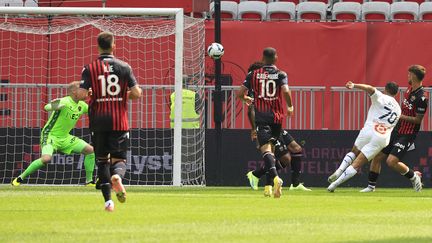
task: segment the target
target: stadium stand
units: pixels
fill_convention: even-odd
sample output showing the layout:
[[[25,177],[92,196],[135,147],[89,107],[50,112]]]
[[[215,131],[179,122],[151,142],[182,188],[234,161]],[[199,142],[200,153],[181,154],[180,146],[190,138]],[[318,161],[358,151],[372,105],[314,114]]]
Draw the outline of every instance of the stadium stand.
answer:
[[[221,1],[221,18],[225,20],[236,20],[238,17],[238,4],[234,1]],[[214,2],[211,2],[210,5],[210,16],[214,17]]]
[[[36,7],[38,6],[37,1],[29,0],[25,1],[21,0],[0,0],[0,6],[20,7],[24,7],[22,6],[29,7]]]
[[[298,4],[299,4],[301,0],[276,0],[276,2],[291,2],[297,5]]]
[[[357,2],[338,2],[333,5],[332,14],[332,20],[354,21],[356,21],[360,20],[361,16],[361,4]]]
[[[297,5],[297,19],[300,20],[322,20],[320,21],[326,20],[326,14],[327,6],[325,3],[321,2],[302,2]]]
[[[239,3],[238,8],[238,19],[241,20],[263,20],[266,18],[267,8],[267,4],[261,1],[244,1]]]
[[[364,2],[362,6],[362,15],[361,13],[362,18],[361,19],[365,21],[387,21],[389,20],[390,12],[390,4],[386,2]]]
[[[432,21],[432,2],[424,2],[420,4],[419,9],[419,20],[426,21]]]
[[[267,12],[266,19],[269,20],[295,20],[296,14],[296,7],[294,3],[290,2],[272,2],[267,5]]]
[[[414,21],[418,19],[419,8],[419,4],[415,2],[395,2],[391,4],[390,15],[390,19],[393,21]]]

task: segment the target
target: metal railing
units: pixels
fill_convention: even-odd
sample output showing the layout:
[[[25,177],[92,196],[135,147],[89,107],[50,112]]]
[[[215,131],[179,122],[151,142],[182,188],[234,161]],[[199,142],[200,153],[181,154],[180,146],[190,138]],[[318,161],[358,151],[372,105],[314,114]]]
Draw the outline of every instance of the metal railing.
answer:
[[[332,129],[341,130],[358,130],[362,128],[365,121],[370,104],[370,98],[366,92],[359,90],[347,89],[344,87],[330,87],[331,99],[331,109],[330,114],[339,114],[334,122]],[[431,131],[432,127],[432,106],[432,100],[428,99],[428,110],[424,116],[421,126],[421,131]],[[396,98],[400,104],[402,104],[404,95],[405,95],[407,88],[403,86]],[[424,88],[429,98],[432,92],[432,88]],[[384,87],[376,87],[380,90],[384,90]]]
[[[322,129],[343,130],[358,130],[362,128],[370,105],[370,100],[366,92],[355,90],[349,90],[344,87],[331,87],[327,89],[323,86],[292,86],[291,88],[295,111],[293,116],[285,120],[284,127],[290,129],[305,129],[318,130]],[[0,84],[0,92],[2,99],[0,99],[0,127],[39,127],[43,126],[48,114],[42,110],[45,103],[52,99],[66,95],[66,84],[56,84],[45,85],[37,84]],[[174,85],[142,85],[143,97],[140,102],[130,102],[130,123],[132,128],[169,128],[170,101],[169,97],[174,89]],[[247,106],[235,98],[239,86],[222,86],[223,128],[228,129],[248,129],[250,126],[247,115]],[[213,98],[214,86],[205,86],[198,89],[201,98],[202,124],[207,128],[214,128],[213,115]],[[432,130],[432,100],[429,99],[428,109],[421,126],[421,130],[426,131]],[[88,126],[88,119],[85,115],[78,123],[78,127]],[[401,104],[406,88],[402,88],[397,98]],[[430,98],[432,88],[425,88]]]

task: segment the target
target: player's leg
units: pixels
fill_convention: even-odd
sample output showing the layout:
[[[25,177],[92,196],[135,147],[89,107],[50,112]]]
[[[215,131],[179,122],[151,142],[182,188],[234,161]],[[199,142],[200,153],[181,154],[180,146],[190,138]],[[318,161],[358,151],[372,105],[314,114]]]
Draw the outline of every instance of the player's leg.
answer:
[[[371,192],[375,191],[375,189],[378,177],[380,173],[381,167],[381,163],[387,160],[388,154],[385,153],[388,146],[387,147],[377,154],[373,160],[372,160],[368,177],[368,186],[360,191],[361,192]],[[388,145],[391,146],[393,145]]]
[[[307,188],[300,182],[300,178],[302,173],[301,170],[301,166],[303,154],[303,150],[301,146],[290,136],[292,140],[288,144],[288,150],[290,151],[291,155],[291,180],[292,182],[289,190],[311,191],[311,189]]]
[[[93,146],[92,146],[83,140],[75,136],[70,135],[65,141],[65,145],[62,147],[61,151],[66,154],[75,153],[79,153],[84,155],[84,165],[86,177],[86,180],[85,185],[90,185],[94,186],[95,184],[94,180],[93,179],[93,174],[95,166],[95,157],[94,150]]]
[[[328,177],[328,182],[331,183],[335,181],[336,181],[336,179],[340,177],[345,170],[350,166],[359,154],[360,153],[360,149],[355,145],[354,145],[351,151],[346,154],[343,159],[340,165],[336,171],[333,174]]]
[[[418,192],[422,190],[421,173],[411,169],[404,163],[401,160],[409,149],[411,145],[414,141],[411,137],[403,136],[398,138],[386,161],[387,165],[395,171],[396,171],[410,180],[413,186],[414,190]]]
[[[109,138],[110,149],[111,153],[111,180],[112,188],[115,192],[119,202],[124,203],[126,200],[126,192],[125,188],[122,183],[124,176],[126,172],[126,166],[127,150],[129,146],[129,132],[125,131],[116,131],[112,132]]]
[[[335,181],[355,159],[358,155],[363,147],[370,142],[371,138],[373,135],[373,131],[371,128],[367,127],[363,127],[360,131],[354,143],[354,145],[351,151],[345,155],[339,167],[333,174],[328,177],[328,182],[331,183]]]
[[[41,145],[42,149],[42,154],[40,158],[33,161],[32,162],[23,173],[13,180],[11,184],[14,186],[19,186],[23,181],[25,179],[30,175],[37,171],[38,170],[44,167],[51,161],[53,152],[54,152],[55,148],[55,142],[52,138],[48,138],[43,140]]]
[[[105,210],[111,213],[114,209],[114,203],[111,198],[111,181],[110,166],[111,166],[109,158],[109,152],[107,151],[108,147],[107,143],[108,137],[108,132],[92,132],[92,141],[94,145],[94,149],[96,158],[96,164],[98,168],[98,177],[102,194],[104,198],[105,204]]]
[[[390,154],[387,159],[386,161],[387,165],[404,176],[410,180],[413,186],[413,189],[418,192],[422,190],[421,173],[416,171],[414,171],[411,169],[397,157],[392,154]]]
[[[369,143],[364,146],[361,151],[351,165],[348,166],[337,179],[337,180],[330,184],[327,190],[333,192],[339,185],[353,177],[360,169],[364,164],[371,160],[387,145],[388,141],[385,136],[379,135],[374,133],[371,138]]]

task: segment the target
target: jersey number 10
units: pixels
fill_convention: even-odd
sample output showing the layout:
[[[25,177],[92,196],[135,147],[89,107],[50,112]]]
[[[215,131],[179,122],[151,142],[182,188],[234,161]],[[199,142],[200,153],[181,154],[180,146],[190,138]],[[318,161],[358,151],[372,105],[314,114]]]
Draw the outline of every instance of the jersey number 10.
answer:
[[[264,79],[260,79],[259,82],[261,85],[261,91],[259,97],[262,98],[272,98],[275,96],[276,92],[276,83],[275,81],[270,79],[268,80]]]
[[[118,84],[119,80],[118,76],[114,74],[111,74],[106,77],[104,76],[106,75],[99,75],[98,78],[101,82],[102,97],[105,97],[107,94],[111,96],[115,96],[119,94],[121,89],[120,85]]]

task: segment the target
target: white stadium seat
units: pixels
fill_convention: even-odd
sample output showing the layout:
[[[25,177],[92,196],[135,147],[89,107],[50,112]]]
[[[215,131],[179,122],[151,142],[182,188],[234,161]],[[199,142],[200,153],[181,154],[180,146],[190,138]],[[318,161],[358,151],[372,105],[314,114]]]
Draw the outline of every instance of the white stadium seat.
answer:
[[[297,6],[297,19],[300,20],[325,20],[326,18],[326,14],[327,6],[325,3],[321,2],[300,2]]]
[[[361,16],[362,14],[362,20],[384,21],[388,21],[389,20],[390,12],[390,4],[386,2],[381,2],[375,1],[377,2],[366,2],[362,4],[362,11]]]
[[[294,20],[296,15],[295,3],[291,2],[272,2],[267,5],[267,15],[266,19],[269,20]]]
[[[432,2],[424,2],[420,4],[419,11],[419,20],[432,21]]]
[[[221,18],[224,19],[231,19],[236,20],[238,17],[238,5],[236,2],[232,1],[221,1]],[[210,15],[213,19],[214,15],[214,2],[211,2],[210,5]]]
[[[360,20],[361,16],[361,4],[357,2],[338,2],[333,5],[332,15],[332,19],[335,20]]]
[[[407,21],[414,20],[418,20],[419,8],[419,4],[415,2],[395,2],[391,4],[390,16],[391,20],[397,20],[395,21],[402,20]]]
[[[263,20],[266,18],[267,8],[267,4],[261,1],[244,1],[239,3],[238,10],[238,18],[241,20],[249,19],[258,20]]]

